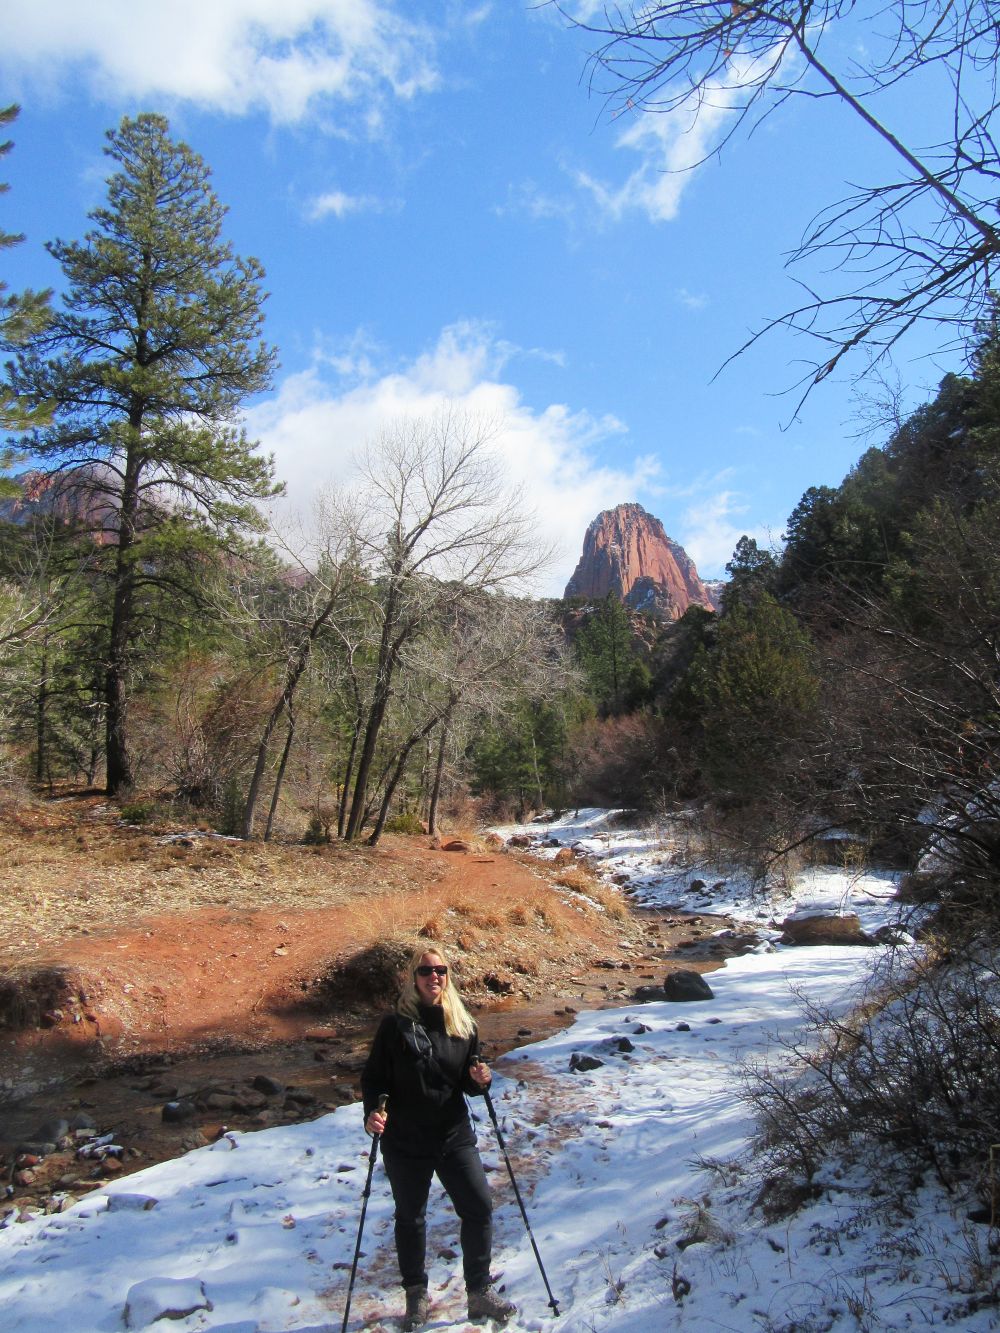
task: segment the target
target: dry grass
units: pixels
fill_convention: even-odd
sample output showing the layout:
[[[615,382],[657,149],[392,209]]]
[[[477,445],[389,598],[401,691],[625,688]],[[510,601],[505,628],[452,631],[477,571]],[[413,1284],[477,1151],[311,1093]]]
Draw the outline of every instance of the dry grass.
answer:
[[[567,888],[589,900],[615,920],[625,920],[627,913],[621,894],[601,881],[594,870],[585,864],[579,864],[555,874],[554,881],[556,885]]]
[[[387,835],[376,850],[363,845],[250,844],[165,825],[123,826],[114,808],[97,796],[53,801],[34,800],[18,807],[0,846],[0,881],[4,882],[6,912],[0,922],[0,975],[61,961],[106,958],[117,937],[129,937],[127,960],[133,965],[167,939],[196,939],[189,958],[163,955],[171,970],[203,953],[216,970],[234,955],[229,940],[238,931],[265,932],[260,944],[241,943],[242,959],[255,946],[271,990],[280,983],[273,944],[262,943],[269,929],[301,944],[300,972],[294,974],[290,946],[285,981],[290,993],[310,990],[310,979],[344,966],[382,943],[408,951],[422,940],[435,939],[452,955],[464,990],[487,1001],[500,987],[527,995],[614,950],[622,933],[633,930],[620,896],[582,865],[561,870],[500,851],[465,854],[437,851],[427,837]],[[170,918],[197,918],[177,936]],[[113,952],[116,975],[127,955]],[[481,841],[462,830],[470,846]],[[324,961],[311,961],[320,948]]]
[[[193,911],[205,907],[226,907],[239,911],[332,906],[351,901],[368,914],[367,926],[376,938],[384,911],[391,911],[394,892],[433,883],[434,867],[357,845],[336,844],[310,849],[298,844],[243,843],[190,829],[180,831],[162,826],[142,830],[121,826],[115,808],[96,796],[70,800],[21,802],[8,811],[0,846],[0,880],[4,888],[4,912],[0,921],[0,954],[8,961],[31,957],[60,940],[136,924],[141,918]]]

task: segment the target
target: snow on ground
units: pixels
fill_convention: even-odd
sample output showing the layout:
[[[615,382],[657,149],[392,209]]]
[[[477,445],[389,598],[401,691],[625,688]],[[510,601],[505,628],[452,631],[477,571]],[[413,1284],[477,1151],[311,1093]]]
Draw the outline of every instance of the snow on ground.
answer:
[[[582,808],[547,822],[504,826],[495,830],[506,838],[515,835],[531,837],[533,852],[541,858],[554,858],[561,847],[572,847],[585,854],[604,879],[627,874],[631,903],[638,907],[674,907],[685,910],[723,914],[762,930],[795,911],[853,912],[858,915],[863,930],[875,930],[898,914],[893,902],[901,874],[816,867],[803,874],[790,886],[770,885],[766,897],[744,872],[722,871],[698,859],[690,849],[683,826],[672,824],[631,827],[621,822],[624,811]]]
[[[965,1312],[964,1296],[986,1229],[963,1222],[966,1200],[947,1200],[929,1185],[911,1196],[903,1219],[858,1171],[830,1165],[820,1198],[789,1218],[769,1224],[750,1206],[762,1183],[740,1158],[753,1125],[740,1096],[740,1070],[747,1057],[761,1059],[800,1024],[796,991],[836,1008],[848,1005],[876,951],[853,947],[775,948],[769,945],[709,975],[716,999],[680,1005],[657,1001],[579,1015],[571,1029],[511,1053],[496,1065],[493,1097],[537,1245],[562,1315],[555,1324],[490,1121],[478,1106],[480,1142],[497,1198],[494,1271],[520,1312],[509,1326],[515,1333],[558,1327],[569,1333],[715,1333],[715,1329],[775,1333],[949,1327],[968,1331],[1000,1327],[993,1311]],[[102,1188],[62,1213],[0,1230],[0,1308],[7,1333],[108,1333],[132,1326],[237,1333],[334,1333],[340,1329],[368,1159],[359,1106],[354,1105],[307,1124],[225,1137],[215,1144]],[[377,1164],[349,1327],[390,1329],[403,1304],[393,1254],[390,1191]],[[465,1327],[457,1225],[436,1184],[428,1213],[433,1331]],[[624,860],[647,879],[650,901],[657,881],[674,893],[668,869],[647,864],[662,853],[644,833],[607,830]],[[846,880],[810,872],[794,895],[834,909],[845,902]],[[871,874],[860,881],[868,926],[891,912],[892,877]],[[562,840],[601,837],[602,811],[552,831]],[[587,1072],[570,1072],[573,1054],[603,1062]],[[190,1312],[165,1322],[155,1318],[169,1309]]]

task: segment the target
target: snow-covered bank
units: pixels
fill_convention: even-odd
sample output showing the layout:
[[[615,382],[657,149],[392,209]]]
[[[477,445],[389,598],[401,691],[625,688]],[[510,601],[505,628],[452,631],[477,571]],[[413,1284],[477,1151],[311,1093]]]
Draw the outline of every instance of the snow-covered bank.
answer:
[[[557,1327],[572,1333],[654,1333],[659,1331],[900,1329],[942,1325],[972,1331],[1000,1326],[992,1309],[966,1313],[963,1291],[987,1232],[962,1221],[967,1200],[948,1200],[930,1185],[909,1198],[904,1219],[853,1170],[828,1169],[820,1197],[790,1218],[769,1224],[750,1206],[761,1185],[738,1167],[711,1168],[741,1153],[752,1125],[740,1095],[740,1070],[746,1057],[761,1058],[800,1023],[794,990],[831,1007],[847,1006],[875,951],[857,947],[768,948],[710,974],[716,999],[692,1004],[649,1003],[579,1015],[571,1029],[510,1054],[497,1064],[494,1098],[543,1260],[563,1314],[555,1325],[490,1124],[481,1114],[480,1138],[498,1199],[494,1270],[521,1311],[510,1327],[515,1333]],[[334,1332],[340,1328],[369,1148],[358,1107],[345,1107],[311,1124],[238,1135],[110,1186],[60,1214],[0,1231],[0,1306],[5,1330],[41,1333],[104,1333],[120,1329],[131,1290],[133,1317],[147,1318],[173,1290],[198,1306],[188,1315],[153,1327],[226,1333]],[[388,1186],[377,1166],[350,1328],[393,1326],[384,1316],[400,1312]],[[430,1210],[432,1329],[465,1328],[457,1226],[435,1185]],[[844,887],[827,876],[806,876],[796,892],[833,904]],[[891,879],[871,877],[870,906],[888,915]],[[641,858],[643,833],[622,831],[631,857]],[[153,1278],[184,1280],[182,1288],[134,1288]],[[603,1062],[586,1072],[570,1072],[573,1054]]]
[[[758,929],[795,911],[854,912],[859,918],[863,930],[873,931],[897,917],[894,900],[901,874],[893,871],[843,870],[827,866],[814,867],[799,876],[793,886],[771,886],[765,899],[745,872],[723,871],[691,856],[682,831],[669,825],[630,826],[622,823],[623,811],[584,807],[544,823],[502,826],[496,830],[502,837],[530,837],[535,856],[553,858],[563,846],[573,848],[585,855],[602,877],[619,882],[626,876],[631,900],[636,907],[673,907],[727,915]]]

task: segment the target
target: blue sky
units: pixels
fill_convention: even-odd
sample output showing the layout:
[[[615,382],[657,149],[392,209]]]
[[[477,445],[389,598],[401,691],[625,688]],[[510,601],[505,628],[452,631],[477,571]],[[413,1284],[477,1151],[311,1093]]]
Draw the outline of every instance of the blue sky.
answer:
[[[354,0],[13,0],[1,23],[0,103],[21,102],[12,151],[0,169],[12,188],[0,201],[0,228],[27,232],[26,243],[0,257],[10,287],[58,285],[60,275],[43,242],[81,237],[104,189],[103,133],[125,114],[155,110],[209,163],[235,248],[260,259],[268,273],[267,334],[282,362],[273,392],[249,407],[248,428],[274,456],[292,506],[307,507],[318,488],[345,479],[351,454],[393,417],[432,410],[445,399],[500,419],[499,447],[558,553],[539,591],[560,594],[579,554],[585,528],[602,508],[637,499],[687,548],[704,577],[718,577],[744,531],[771,544],[807,486],[838,483],[862,450],[850,370],[819,387],[792,421],[797,396],[781,393],[796,380],[809,349],[791,335],[770,337],[713,378],[747,335],[798,297],[783,260],[817,210],[844,193],[844,182],[879,178],[878,148],[834,105],[794,101],[716,159],[682,175],[664,169],[711,147],[721,125],[636,114],[613,117],[587,87],[586,58],[593,43],[552,9],[511,1]],[[911,406],[927,397],[951,362],[917,339],[899,366]],[[911,132],[928,109],[901,89],[894,111]]]

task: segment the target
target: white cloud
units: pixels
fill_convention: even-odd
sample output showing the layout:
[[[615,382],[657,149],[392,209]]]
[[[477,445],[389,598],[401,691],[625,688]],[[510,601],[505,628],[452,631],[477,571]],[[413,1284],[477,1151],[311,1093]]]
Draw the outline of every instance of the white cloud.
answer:
[[[616,221],[629,212],[644,212],[653,222],[670,221],[677,215],[683,193],[697,168],[718,150],[735,116],[752,91],[783,56],[779,45],[753,59],[734,56],[729,60],[724,77],[706,85],[669,110],[648,110],[628,102],[625,113],[633,119],[619,135],[615,146],[639,153],[642,162],[621,185],[607,185],[583,170],[576,173],[577,183],[591,194],[604,214]]]
[[[297,122],[333,99],[354,105],[363,124],[377,123],[379,103],[388,94],[404,99],[437,86],[433,37],[428,27],[405,16],[405,9],[383,0],[208,0],[173,0],[159,4],[122,0],[36,0],[6,8],[0,66],[9,85],[22,76],[57,90],[69,64],[87,73],[94,92],[113,100],[151,96],[175,98],[236,115],[262,109],[277,123]]]
[[[701,310],[706,308],[709,303],[709,299],[705,294],[699,293],[693,293],[684,288],[680,288],[676,294],[678,301],[688,309],[693,310]]]
[[[360,212],[381,211],[383,207],[379,200],[371,196],[353,196],[338,190],[332,190],[316,197],[310,201],[305,211],[308,221],[319,221],[332,215],[338,219]]]
[[[683,107],[667,112],[632,111],[633,121],[618,137],[617,146],[638,152],[643,160],[620,186],[608,186],[582,170],[576,173],[577,182],[596,200],[602,212],[616,221],[629,212],[642,211],[653,221],[670,221],[677,215],[682,195],[692,176],[693,170],[710,155],[733,111],[733,97],[720,87],[718,96],[704,101],[697,107]]]
[[[730,490],[720,490],[690,504],[683,514],[678,539],[694,561],[701,576],[711,578],[722,577],[739,539],[745,535],[754,538],[762,549],[769,550],[774,544],[773,531],[765,526],[750,527],[739,522],[739,516],[747,512],[748,507],[737,492]]]
[[[445,329],[434,346],[399,369],[376,372],[371,361],[350,349],[342,358],[326,350],[309,369],[285,378],[275,399],[252,410],[246,427],[275,458],[279,477],[287,482],[288,498],[278,509],[306,516],[318,490],[349,480],[353,455],[395,419],[432,414],[446,406],[501,422],[496,446],[511,484],[522,484],[528,503],[536,514],[539,537],[555,546],[556,559],[536,592],[560,597],[579,555],[586,527],[601,510],[638,497],[655,478],[659,467],[655,457],[636,457],[617,467],[600,461],[601,448],[624,435],[623,423],[612,417],[598,417],[555,403],[538,412],[523,402],[517,388],[504,378],[504,370],[521,350],[496,340],[488,326],[464,322]]]

